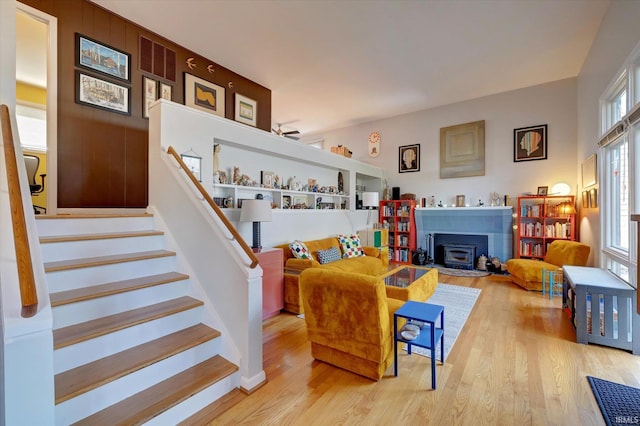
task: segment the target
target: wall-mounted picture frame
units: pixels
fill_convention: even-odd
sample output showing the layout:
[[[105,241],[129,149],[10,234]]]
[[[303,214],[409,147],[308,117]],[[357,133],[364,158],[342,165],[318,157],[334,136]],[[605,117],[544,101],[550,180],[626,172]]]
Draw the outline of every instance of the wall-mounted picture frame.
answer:
[[[420,144],[415,144],[411,145],[399,146],[399,150],[398,169],[399,173],[412,172],[416,172],[420,171]]]
[[[130,91],[129,87],[120,85],[85,73],[76,69],[76,103],[89,106],[111,112],[118,113],[124,115],[131,115],[130,108]]]
[[[582,164],[582,187],[587,188],[596,184],[597,182],[597,157],[595,153],[594,153],[585,160]]]
[[[180,154],[180,157],[187,167],[193,174],[198,181],[201,182],[201,168],[202,158],[191,151],[190,150],[191,154],[188,153]]]
[[[514,129],[514,162],[530,161],[535,160],[543,160],[547,159],[547,139],[548,131],[547,124],[539,125]]]
[[[595,188],[593,188],[589,190],[589,204],[590,208],[598,208],[597,193],[597,189]]]
[[[256,127],[257,125],[257,101],[249,98],[243,95],[236,93],[235,96],[235,120],[242,123]]]
[[[191,107],[225,118],[225,88],[190,74],[184,72],[185,98],[185,105]]]
[[[439,175],[441,179],[462,177],[481,176],[485,176],[485,120],[481,120],[472,122],[446,127],[440,129],[440,168]]]
[[[273,188],[274,186],[274,172],[266,171],[261,171],[261,183],[264,188]]]
[[[111,77],[119,79],[130,83],[130,62],[131,54],[112,47],[83,35],[76,32],[76,66],[102,73]]]
[[[585,190],[586,191],[582,191],[582,207],[585,208],[589,208],[589,192]]]
[[[143,102],[142,106],[143,110],[142,114],[143,118],[149,118],[149,108],[151,104],[157,100],[158,88],[157,90],[158,83],[157,81],[146,76],[143,76]]]
[[[547,196],[548,192],[548,186],[538,186],[537,191],[537,195],[540,196]]]
[[[172,99],[173,88],[171,85],[161,82],[160,81],[158,98],[161,99],[165,99],[171,101]]]

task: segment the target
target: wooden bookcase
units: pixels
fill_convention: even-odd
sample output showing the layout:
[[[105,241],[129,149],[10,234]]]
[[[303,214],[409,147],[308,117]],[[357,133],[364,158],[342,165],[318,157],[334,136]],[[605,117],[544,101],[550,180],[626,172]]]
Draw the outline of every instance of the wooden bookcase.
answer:
[[[575,208],[575,196],[523,196],[518,198],[517,213],[516,251],[519,258],[543,259],[549,245],[552,241],[561,239],[566,240],[575,240],[575,223],[576,219]]]
[[[412,252],[416,247],[416,235],[414,213],[416,205],[416,200],[382,200],[379,205],[379,211],[380,221],[384,227],[385,221],[388,226],[389,234],[389,260],[394,262],[403,263],[411,263],[412,257]]]

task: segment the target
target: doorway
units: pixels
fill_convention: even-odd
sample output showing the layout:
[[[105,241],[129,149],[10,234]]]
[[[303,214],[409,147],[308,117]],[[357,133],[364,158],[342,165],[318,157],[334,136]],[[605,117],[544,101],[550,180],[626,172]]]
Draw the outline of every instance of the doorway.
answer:
[[[57,18],[18,2],[16,6],[16,119],[23,152],[38,157],[40,161],[37,173],[37,184],[44,184],[45,190],[32,197],[33,205],[46,206],[47,214],[56,214],[57,206]],[[39,176],[46,173],[46,179]]]

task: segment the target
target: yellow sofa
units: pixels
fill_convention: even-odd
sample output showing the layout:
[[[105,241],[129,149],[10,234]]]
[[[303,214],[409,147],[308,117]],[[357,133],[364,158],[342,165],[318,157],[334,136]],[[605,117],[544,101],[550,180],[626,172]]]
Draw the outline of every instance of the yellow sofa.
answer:
[[[379,249],[374,247],[362,247],[366,256],[354,257],[340,260],[325,264],[320,264],[317,260],[317,252],[335,247],[342,251],[337,237],[329,237],[323,239],[304,241],[305,245],[314,256],[314,260],[295,258],[288,244],[275,246],[283,249],[284,287],[284,309],[297,314],[304,312],[303,306],[300,298],[299,283],[299,275],[308,268],[317,268],[356,273],[374,276],[379,276],[387,271],[389,262],[388,256]]]
[[[555,240],[549,246],[543,261],[530,259],[511,259],[507,261],[507,269],[511,276],[512,282],[528,290],[542,291],[542,271],[555,271],[561,269],[563,265],[586,266],[590,252],[590,247],[586,244],[574,241],[560,240]]]
[[[393,313],[406,302],[387,297],[383,278],[334,270],[326,268],[309,268],[300,275],[300,290],[304,307],[308,337],[311,342],[311,355],[316,359],[369,378],[378,381],[393,362]],[[400,328],[405,322],[399,323]]]

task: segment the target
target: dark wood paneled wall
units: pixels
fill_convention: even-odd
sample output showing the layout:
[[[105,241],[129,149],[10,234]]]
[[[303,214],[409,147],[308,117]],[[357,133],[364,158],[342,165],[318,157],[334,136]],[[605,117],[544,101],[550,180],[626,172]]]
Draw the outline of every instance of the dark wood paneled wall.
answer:
[[[268,132],[271,126],[271,94],[270,90],[133,23],[86,0],[20,0],[24,3],[58,18],[58,186],[57,203],[59,208],[142,208],[148,205],[148,120],[142,117],[143,97],[142,79],[145,75],[173,86],[173,101],[184,104],[184,71],[226,88],[225,111],[227,119],[234,118],[234,93],[240,93],[258,102],[257,127]],[[75,78],[76,62],[75,32],[131,54],[131,115],[127,116],[77,104],[75,100]],[[139,39],[140,35],[176,52],[175,82],[139,70]],[[187,67],[186,61],[192,56],[198,65],[193,71]],[[216,71],[212,75],[206,69],[211,63]],[[103,78],[110,80],[99,73],[87,72]]]

